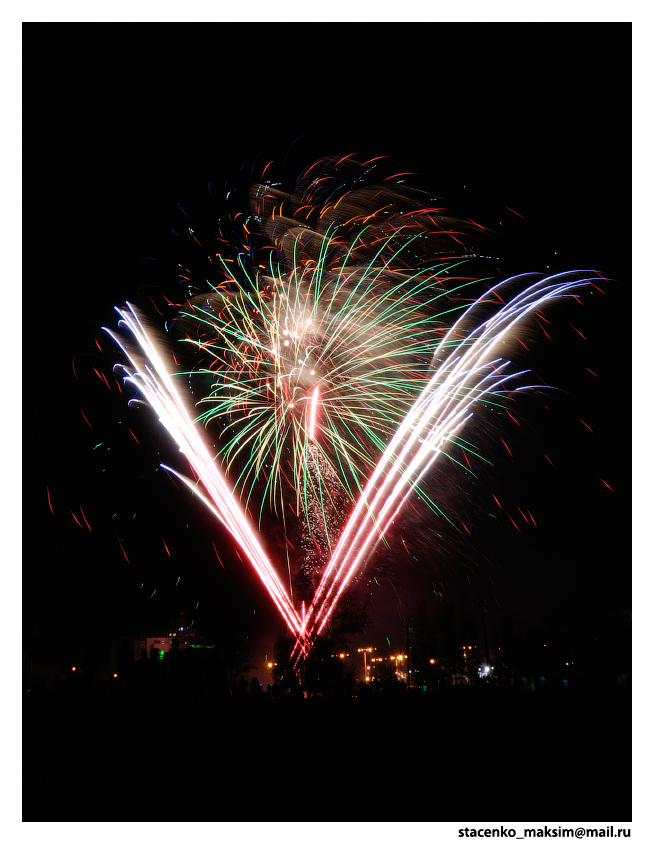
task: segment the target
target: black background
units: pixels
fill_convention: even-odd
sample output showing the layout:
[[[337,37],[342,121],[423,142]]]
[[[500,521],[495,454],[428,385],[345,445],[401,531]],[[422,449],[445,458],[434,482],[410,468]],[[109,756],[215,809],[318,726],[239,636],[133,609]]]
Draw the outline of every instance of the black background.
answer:
[[[612,280],[562,323],[535,363],[545,381],[558,386],[554,420],[526,399],[524,418],[534,411],[527,433],[509,432],[515,455],[509,462],[495,451],[503,481],[495,488],[515,517],[514,504],[532,506],[540,530],[517,532],[506,519],[486,546],[485,531],[474,529],[465,567],[454,556],[436,576],[447,599],[461,597],[471,586],[471,561],[479,558],[485,597],[513,624],[576,627],[592,638],[630,603],[629,479],[624,414],[630,295],[630,30],[628,24],[376,24],[58,25],[26,25],[24,32],[24,438],[24,641],[31,656],[63,666],[82,659],[104,659],[112,639],[162,623],[182,609],[225,637],[259,636],[272,645],[279,623],[262,592],[208,517],[156,467],[172,449],[148,415],[129,411],[115,386],[109,391],[93,369],[109,374],[117,357],[101,326],[115,326],[114,306],[143,300],[150,287],[171,282],[170,263],[182,205],[194,225],[207,214],[208,183],[220,194],[227,179],[250,170],[256,175],[268,161],[306,164],[323,155],[389,156],[430,190],[522,213],[511,270],[595,269]],[[371,635],[402,645],[406,614],[413,614],[431,577],[403,569],[389,578],[406,589],[401,606],[382,589]],[[568,328],[569,320],[588,337],[585,344]]]

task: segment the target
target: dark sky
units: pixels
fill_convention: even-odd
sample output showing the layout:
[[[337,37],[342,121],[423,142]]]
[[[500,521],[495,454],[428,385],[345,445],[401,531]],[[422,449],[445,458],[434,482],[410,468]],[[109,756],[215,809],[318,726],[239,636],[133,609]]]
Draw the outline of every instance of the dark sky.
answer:
[[[506,264],[518,271],[592,268],[615,280],[588,298],[573,320],[568,310],[533,362],[541,377],[559,388],[547,413],[535,397],[520,406],[525,426],[506,430],[512,458],[490,445],[496,468],[462,493],[466,479],[457,478],[451,499],[471,526],[470,538],[451,537],[419,562],[381,569],[370,610],[372,638],[401,647],[405,621],[426,599],[433,613],[484,597],[494,609],[498,631],[504,620],[597,626],[630,601],[630,567],[628,450],[615,425],[625,399],[613,337],[629,335],[630,28],[627,24],[342,25],[56,25],[25,27],[24,346],[24,624],[27,649],[65,663],[121,634],[159,624],[181,610],[222,635],[273,641],[279,624],[252,575],[244,572],[214,522],[157,468],[172,451],[166,436],[145,413],[129,412],[115,385],[110,390],[94,371],[109,376],[116,356],[101,327],[115,325],[114,305],[147,301],[148,292],[171,281],[172,229],[180,223],[179,203],[201,227],[208,212],[207,189],[272,160],[305,163],[332,154],[388,155],[419,176],[414,183],[484,208],[509,207],[524,215]],[[497,511],[489,529],[489,492],[496,492],[514,518],[525,505],[538,526],[519,531]],[[584,343],[569,326],[571,322],[588,337]]]

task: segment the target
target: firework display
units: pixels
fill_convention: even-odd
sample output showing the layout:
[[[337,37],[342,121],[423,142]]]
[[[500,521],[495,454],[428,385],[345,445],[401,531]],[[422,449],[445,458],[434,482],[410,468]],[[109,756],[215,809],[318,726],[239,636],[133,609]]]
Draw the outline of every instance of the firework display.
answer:
[[[217,278],[176,307],[163,332],[131,304],[119,309],[121,333],[106,329],[125,353],[121,369],[184,453],[195,479],[182,479],[224,525],[248,558],[296,640],[296,655],[306,655],[348,588],[357,578],[411,495],[431,505],[426,475],[437,459],[447,459],[449,446],[462,443],[466,422],[487,404],[497,405],[509,391],[527,390],[526,371],[513,370],[510,357],[527,316],[597,280],[597,274],[520,275],[498,282],[477,246],[487,235],[484,227],[467,218],[456,218],[438,199],[403,185],[404,173],[384,176],[379,158],[361,164],[348,157],[317,162],[304,170],[290,191],[262,180],[250,188],[249,211],[233,216],[231,233],[219,226],[211,262]],[[287,571],[265,551],[260,535],[263,522],[272,513],[287,533],[292,523],[301,543],[292,564],[287,550]]]

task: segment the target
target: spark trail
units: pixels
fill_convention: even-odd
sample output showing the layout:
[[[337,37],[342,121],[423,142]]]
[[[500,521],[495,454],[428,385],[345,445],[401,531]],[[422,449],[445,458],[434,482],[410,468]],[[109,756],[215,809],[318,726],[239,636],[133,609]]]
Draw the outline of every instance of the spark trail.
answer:
[[[140,348],[140,354],[130,349],[127,343],[108,329],[104,329],[122,349],[129,364],[117,365],[124,371],[124,382],[133,384],[155,412],[186,458],[206,492],[207,497],[199,490],[198,486],[171,469],[206,505],[229,531],[248,557],[292,633],[299,635],[302,641],[301,621],[257,537],[256,532],[234,496],[232,489],[201,438],[180,394],[174,385],[156,341],[146,327],[136,309],[128,305],[125,309],[117,308],[122,324],[127,328]]]

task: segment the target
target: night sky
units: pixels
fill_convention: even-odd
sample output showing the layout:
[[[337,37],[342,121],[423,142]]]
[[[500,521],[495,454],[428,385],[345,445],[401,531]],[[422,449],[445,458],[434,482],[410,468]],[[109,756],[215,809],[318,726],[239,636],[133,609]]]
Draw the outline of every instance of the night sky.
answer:
[[[27,27],[24,47],[26,139],[24,202],[24,435],[23,612],[25,649],[37,659],[55,664],[104,659],[113,640],[169,623],[180,611],[218,638],[248,639],[255,651],[272,646],[280,623],[264,592],[242,565],[215,521],[158,468],[160,461],[177,460],[165,433],[147,411],[129,410],[110,373],[118,355],[101,326],[116,326],[114,307],[128,301],[147,306],[153,291],[175,288],[180,205],[198,231],[209,231],[227,179],[260,172],[268,161],[283,162],[287,174],[324,155],[389,156],[421,186],[490,218],[508,207],[522,214],[500,248],[508,272],[594,269],[611,280],[576,303],[551,308],[552,337],[535,338],[528,366],[556,390],[522,398],[518,426],[508,418],[499,429],[475,423],[481,449],[494,463],[475,480],[447,470],[434,482],[467,527],[465,533],[442,530],[443,546],[413,529],[415,556],[379,561],[355,591],[369,613],[368,641],[403,648],[407,619],[416,619],[422,603],[435,618],[461,620],[485,600],[493,642],[516,631],[536,636],[573,631],[572,642],[611,638],[630,603],[629,452],[616,428],[625,400],[625,367],[630,309],[630,252],[627,238],[630,197],[630,28],[622,24],[437,25],[429,26],[249,25],[155,25],[102,26]],[[521,519],[519,509],[531,511],[537,526]],[[493,492],[507,511],[493,505]]]

